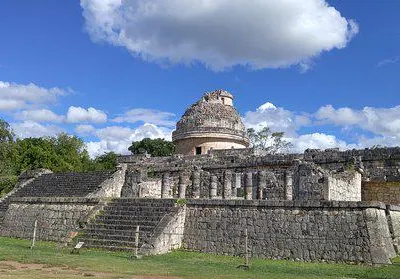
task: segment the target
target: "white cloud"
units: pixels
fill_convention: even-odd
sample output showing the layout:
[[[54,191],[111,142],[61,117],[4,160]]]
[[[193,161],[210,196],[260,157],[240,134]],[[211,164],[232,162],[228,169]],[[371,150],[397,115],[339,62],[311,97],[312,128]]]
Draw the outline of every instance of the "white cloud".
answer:
[[[68,110],[66,119],[68,123],[88,122],[99,123],[103,123],[107,121],[107,116],[103,111],[90,107],[87,109],[85,109],[81,107],[70,106]]]
[[[347,107],[335,109],[330,105],[321,107],[316,113],[317,124],[332,124],[346,127],[348,126],[357,127],[375,134],[390,137],[396,137],[400,138],[400,105],[390,108],[383,108],[365,107],[361,110],[352,109]]]
[[[337,139],[334,135],[329,135],[322,133],[314,133],[308,134],[301,135],[290,140],[293,145],[292,151],[300,153],[307,149],[320,149],[333,148],[348,149],[349,147],[345,141]]]
[[[303,71],[308,69],[312,58],[325,51],[344,48],[354,35],[358,33],[358,26],[353,20],[342,17],[340,13],[323,0],[288,0],[284,1],[266,0],[220,0],[216,1],[180,0],[159,1],[154,0],[123,1],[119,0],[80,0],[87,30],[93,41],[106,41],[117,46],[123,46],[137,56],[147,60],[175,63],[191,63],[197,60],[216,71],[238,65],[248,66],[255,69],[285,67],[298,64]]]
[[[308,148],[316,148],[321,149],[337,147],[341,149],[358,148],[364,148],[377,145],[384,146],[400,146],[400,105],[390,108],[383,108],[365,107],[359,110],[346,107],[335,109],[332,105],[327,105],[322,107],[312,114],[300,114],[285,109],[281,107],[277,107],[271,103],[267,102],[259,107],[254,111],[249,111],[245,113],[243,120],[247,128],[254,128],[256,131],[266,126],[273,131],[280,131],[285,132],[285,136],[290,140],[293,145],[292,151],[297,152],[302,152]],[[355,139],[355,143],[350,144],[343,140],[338,138],[341,134],[332,135],[321,132],[317,133],[305,134],[299,133],[300,128],[307,126],[319,127],[323,131],[323,126],[328,124],[333,124],[344,130],[350,131],[355,128],[361,131]]]
[[[139,141],[146,137],[154,139],[155,138],[163,138],[167,140],[171,140],[171,136],[172,130],[151,124],[145,123],[145,124],[135,129],[130,128],[126,127],[116,126],[111,126],[101,129],[97,130],[95,133],[99,140],[100,141],[91,141],[86,143],[89,154],[92,158],[103,154],[112,151],[121,154],[129,154],[128,148],[132,143],[134,141]]]
[[[27,120],[29,121],[27,121],[15,123],[11,123],[10,125],[18,138],[38,137],[47,136],[54,136],[64,131],[63,129],[57,126],[53,125],[43,125],[34,121]]]
[[[267,102],[257,108],[256,111],[250,111],[246,112],[243,118],[243,122],[247,128],[253,128],[257,130],[263,127],[269,127],[273,131],[277,131],[284,132],[288,136],[295,136],[299,124],[304,125],[309,119],[305,116],[301,115],[297,116],[292,112],[280,107],[276,107],[273,103]]]
[[[22,84],[12,83],[0,81],[0,110],[16,110],[26,108],[34,108],[46,104],[55,102],[57,98],[70,92],[56,87],[49,88],[40,87],[32,83],[26,85]]]
[[[39,122],[59,122],[57,123],[64,121],[64,116],[59,115],[47,109],[40,109],[36,110],[25,110],[18,113],[17,112],[16,118],[20,120],[23,120]]]
[[[75,131],[77,134],[85,136],[85,135],[89,135],[95,132],[95,128],[91,125],[85,124],[81,125],[77,125],[75,128]]]
[[[156,125],[169,126],[174,126],[176,122],[170,119],[176,116],[172,113],[155,110],[151,109],[138,108],[127,111],[124,114],[113,119],[113,121],[119,123],[123,122],[134,123],[141,121],[147,123],[151,123]]]

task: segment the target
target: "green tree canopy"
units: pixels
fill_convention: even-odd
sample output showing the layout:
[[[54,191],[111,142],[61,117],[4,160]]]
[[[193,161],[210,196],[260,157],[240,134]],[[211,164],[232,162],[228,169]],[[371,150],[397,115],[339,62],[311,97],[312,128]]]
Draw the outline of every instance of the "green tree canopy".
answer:
[[[0,196],[12,190],[17,180],[17,175],[26,170],[41,168],[46,168],[56,172],[74,171],[78,172],[96,170],[103,170],[115,168],[117,154],[112,152],[106,153],[94,159],[90,159],[84,143],[80,138],[63,133],[60,134],[55,137],[45,137],[18,139],[14,141],[14,135],[8,123],[0,118]]]
[[[133,154],[148,154],[154,157],[161,156],[168,156],[172,155],[175,149],[175,145],[171,142],[160,138],[155,139],[145,138],[144,139],[140,141],[132,142],[132,145],[127,149]]]
[[[94,159],[92,165],[91,170],[101,170],[114,169],[116,166],[116,160],[118,155],[116,153],[112,152],[107,152],[109,153],[103,153],[105,154],[99,156]]]
[[[274,154],[285,152],[293,145],[290,142],[284,139],[284,132],[272,132],[269,127],[265,127],[260,130],[256,131],[252,128],[247,129],[247,131],[250,141],[252,147],[266,151],[267,153]]]
[[[0,143],[6,143],[4,142],[10,143],[8,142],[13,142],[14,138],[14,134],[10,126],[7,122],[2,119],[0,119]]]
[[[15,166],[15,160],[16,152],[14,144],[14,135],[8,123],[2,119],[0,119],[0,175],[11,175],[15,174],[14,168]]]

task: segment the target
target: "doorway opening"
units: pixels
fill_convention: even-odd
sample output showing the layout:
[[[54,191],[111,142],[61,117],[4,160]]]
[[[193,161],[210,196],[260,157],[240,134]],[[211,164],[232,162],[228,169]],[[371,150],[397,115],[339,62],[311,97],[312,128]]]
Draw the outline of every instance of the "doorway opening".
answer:
[[[202,148],[200,147],[196,147],[196,155],[201,155],[202,153]]]

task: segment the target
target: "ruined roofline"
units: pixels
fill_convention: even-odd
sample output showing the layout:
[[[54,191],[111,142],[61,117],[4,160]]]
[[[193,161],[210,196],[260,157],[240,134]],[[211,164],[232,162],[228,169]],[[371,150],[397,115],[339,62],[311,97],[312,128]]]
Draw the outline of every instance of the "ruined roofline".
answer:
[[[293,159],[293,158],[322,163],[335,162],[342,162],[351,160],[355,157],[361,156],[363,161],[374,160],[395,159],[400,160],[400,147],[392,147],[372,148],[345,150],[341,150],[333,148],[323,150],[317,149],[308,149],[301,153],[275,154],[266,154],[253,149],[253,148],[234,149],[210,150],[208,154],[198,155],[187,155],[177,154],[166,157],[152,157],[149,155],[121,155],[117,157],[117,163],[125,163],[152,160],[163,161],[167,162],[176,159],[188,159],[217,156],[218,157],[230,157],[235,156],[244,157],[248,156],[259,157],[264,157],[268,156],[272,159],[276,158],[278,160]]]

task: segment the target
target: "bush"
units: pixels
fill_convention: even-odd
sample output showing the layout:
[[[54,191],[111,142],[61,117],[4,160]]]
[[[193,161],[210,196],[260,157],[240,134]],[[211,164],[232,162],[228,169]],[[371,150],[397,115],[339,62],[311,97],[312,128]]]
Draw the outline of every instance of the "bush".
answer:
[[[18,177],[16,176],[0,176],[0,197],[2,197],[11,191],[14,187],[18,181]]]

